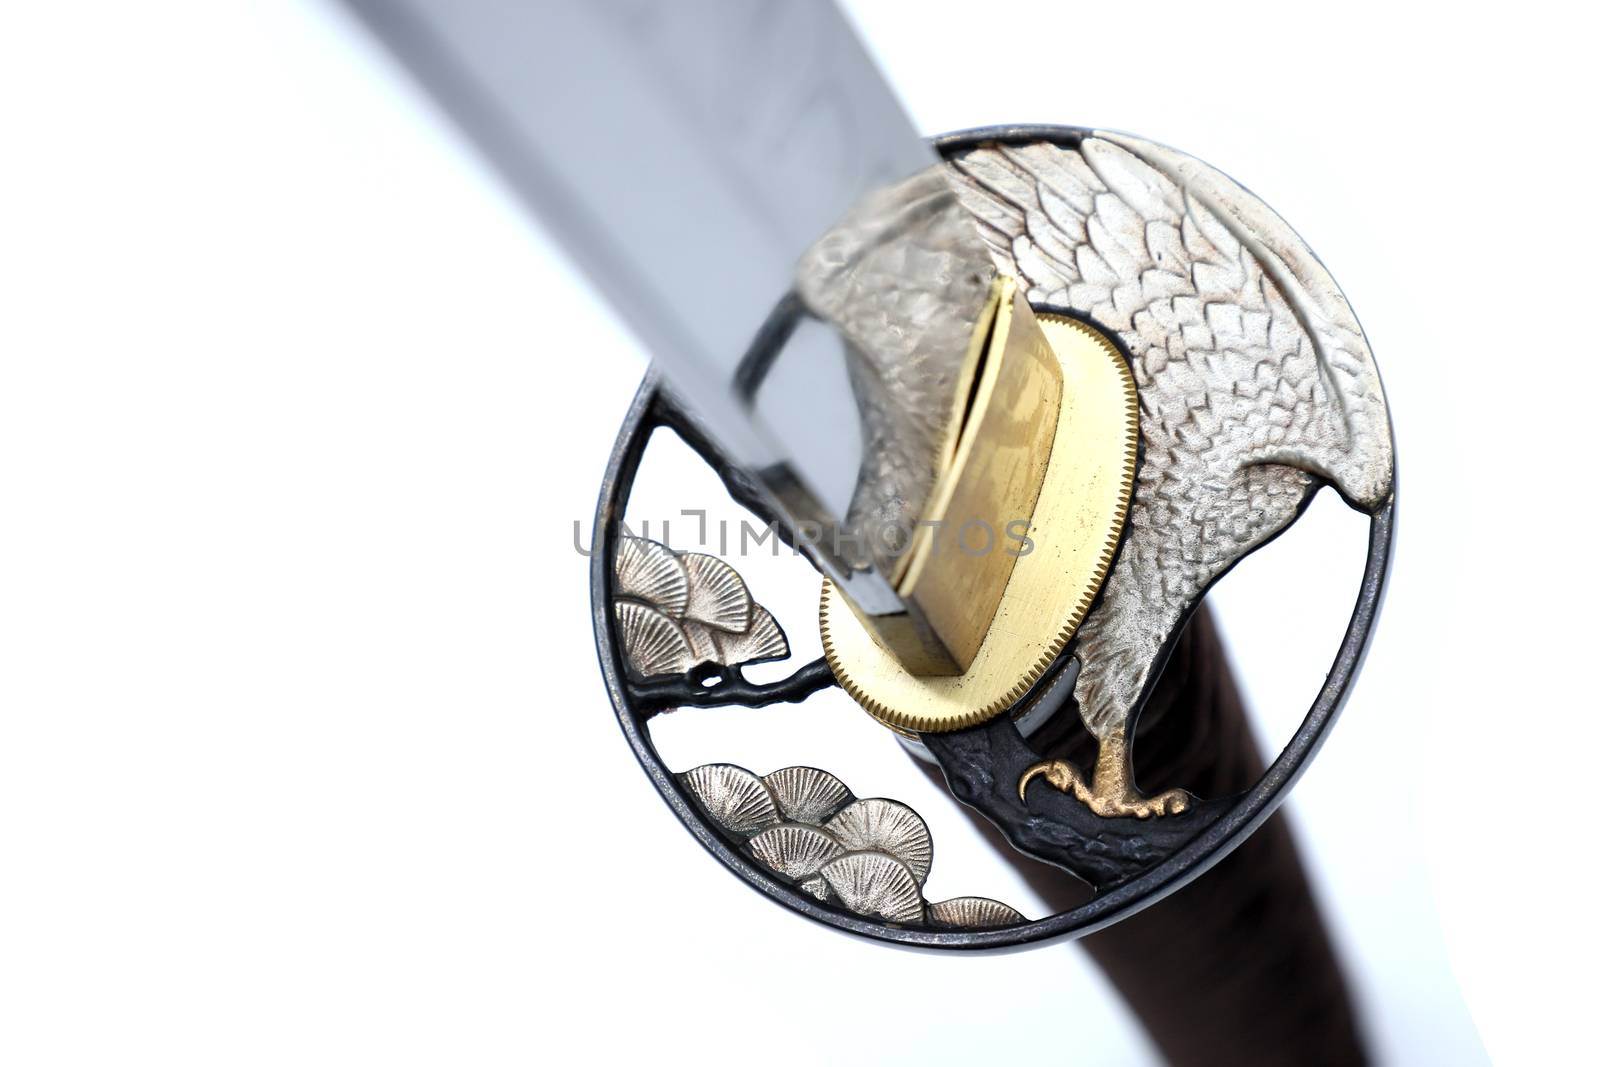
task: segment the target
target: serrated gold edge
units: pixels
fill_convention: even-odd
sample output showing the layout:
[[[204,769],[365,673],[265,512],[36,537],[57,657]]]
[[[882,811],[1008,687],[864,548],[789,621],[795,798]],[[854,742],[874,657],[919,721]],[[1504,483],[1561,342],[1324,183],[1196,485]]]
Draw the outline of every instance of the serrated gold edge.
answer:
[[[819,625],[824,656],[842,689],[874,718],[899,733],[948,732],[980,724],[1007,710],[1020,700],[1058,657],[1075,634],[1104,585],[1125,529],[1135,484],[1140,426],[1137,386],[1130,367],[1117,348],[1098,331],[1068,316],[1036,311],[1039,320],[1069,327],[1089,338],[1116,368],[1123,390],[1128,419],[1124,444],[1125,458],[1116,505],[1116,524],[1108,543],[1103,545],[1092,573],[1090,586],[1069,615],[1067,622],[1024,676],[999,696],[979,707],[951,715],[934,716],[889,707],[862,687],[839,656],[830,628],[830,593],[838,595],[825,577],[819,604]]]

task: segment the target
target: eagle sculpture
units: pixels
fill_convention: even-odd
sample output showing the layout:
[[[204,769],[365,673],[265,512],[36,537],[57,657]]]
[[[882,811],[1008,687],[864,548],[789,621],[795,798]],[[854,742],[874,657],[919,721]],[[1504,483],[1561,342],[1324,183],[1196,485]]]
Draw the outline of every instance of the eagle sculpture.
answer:
[[[1001,265],[1024,281],[1031,301],[1085,318],[1117,340],[1130,360],[1138,387],[1143,456],[1120,556],[1076,638],[1080,671],[1074,692],[1083,721],[1100,746],[1092,774],[1059,760],[1031,767],[1019,787],[1038,774],[1103,816],[1149,816],[1182,812],[1191,800],[1181,789],[1143,797],[1133,782],[1130,743],[1134,720],[1184,622],[1212,582],[1291,523],[1323,484],[1332,485],[1350,506],[1371,513],[1382,507],[1394,489],[1392,436],[1382,387],[1362,330],[1335,282],[1296,234],[1254,195],[1206,164],[1168,148],[1119,134],[1086,132],[1078,145],[988,143],[952,157],[947,170]]]

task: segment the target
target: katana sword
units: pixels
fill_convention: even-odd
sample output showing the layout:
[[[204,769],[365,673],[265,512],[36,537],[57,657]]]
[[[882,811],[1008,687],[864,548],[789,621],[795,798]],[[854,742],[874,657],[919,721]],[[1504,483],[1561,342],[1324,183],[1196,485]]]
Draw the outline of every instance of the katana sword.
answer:
[[[1286,223],[1247,190],[1200,160],[1130,135],[1065,127],[995,127],[923,144],[832,4],[520,4],[473,0],[346,0],[469,134],[654,355],[656,363],[623,427],[597,510],[592,610],[602,670],[626,738],[665,800],[712,855],[764,894],[817,921],[879,940],[932,947],[996,948],[1091,932],[1155,902],[1205,872],[1267,819],[1316,749],[1349,694],[1381,603],[1394,527],[1394,457],[1387,404],[1366,337],[1334,279]],[[932,837],[911,807],[867,797],[820,768],[666,767],[650,740],[651,717],[673,708],[799,700],[834,683],[941,772],[951,791],[1018,851],[1075,875],[1091,895],[1037,921],[983,896],[925,900]],[[1367,565],[1346,636],[1301,727],[1270,767],[1258,765],[1201,598],[1236,562],[1286,529],[1324,485],[1371,518]],[[751,683],[743,667],[789,654],[784,631],[726,560],[631,536],[619,522],[654,427],[672,427],[714,467],[737,501],[778,524],[824,576],[818,623],[826,656],[777,683]],[[1187,711],[1227,744],[1134,767],[1133,745],[1182,735]],[[1274,848],[1284,899],[1308,899],[1286,838]],[[1295,942],[1335,975],[1312,908]],[[988,551],[969,551],[968,533],[986,530]],[[1348,1023],[1348,1004],[1317,1001]],[[1209,884],[1246,886],[1238,872]]]

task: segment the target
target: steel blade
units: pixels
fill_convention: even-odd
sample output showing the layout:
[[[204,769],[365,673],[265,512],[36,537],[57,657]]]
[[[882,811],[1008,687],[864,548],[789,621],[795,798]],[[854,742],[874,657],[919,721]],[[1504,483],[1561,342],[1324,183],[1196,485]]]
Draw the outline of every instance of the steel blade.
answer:
[[[657,359],[669,385],[733,461],[760,475],[791,528],[812,527],[824,567],[868,613],[900,610],[868,522],[912,525],[918,518],[960,414],[962,360],[995,271],[981,240],[939,181],[917,180],[936,163],[841,13],[830,3],[677,2],[520,3],[503,0],[345,0],[475,141]],[[809,252],[809,275],[796,278]]]

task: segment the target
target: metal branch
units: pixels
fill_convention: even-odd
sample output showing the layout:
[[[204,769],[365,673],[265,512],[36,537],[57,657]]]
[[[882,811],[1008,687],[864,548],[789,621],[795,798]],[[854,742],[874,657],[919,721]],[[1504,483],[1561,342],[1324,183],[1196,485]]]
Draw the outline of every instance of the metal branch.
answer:
[[[675,707],[707,707],[733,705],[760,707],[783,702],[800,702],[819,690],[838,684],[824,658],[817,658],[779,682],[764,684],[750,683],[735,667],[719,670],[722,682],[710,687],[691,676],[639,683],[629,682],[627,688],[638,715],[644,719]]]

